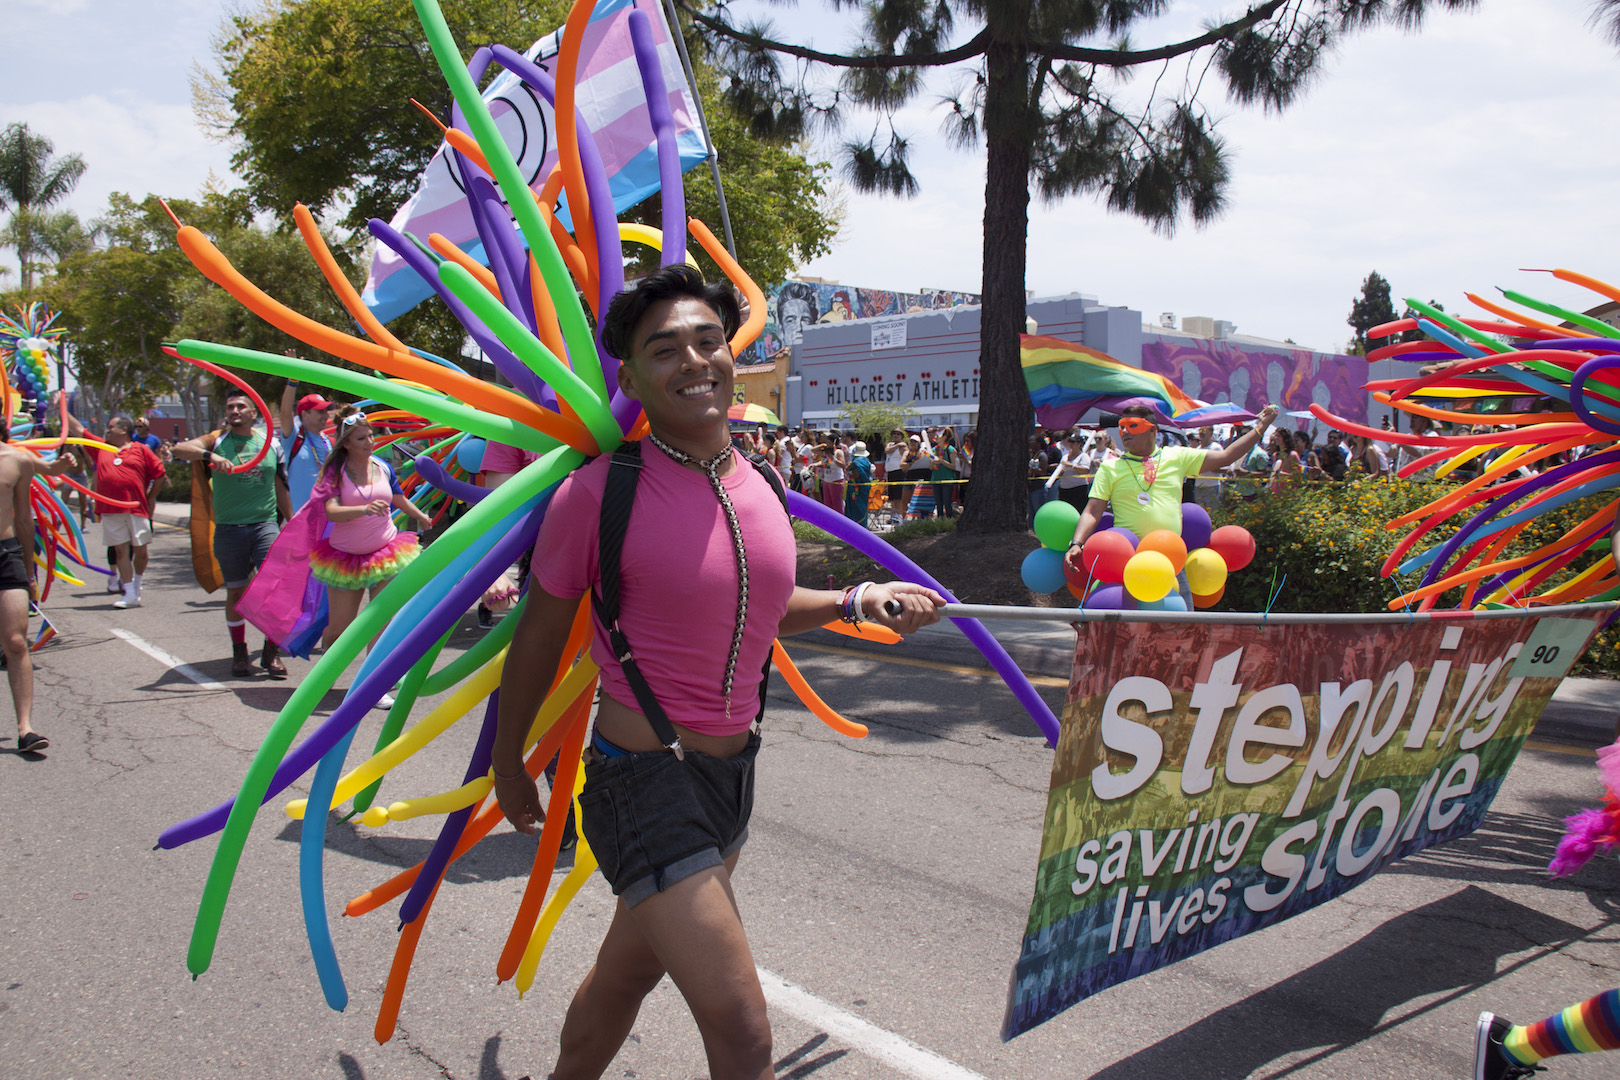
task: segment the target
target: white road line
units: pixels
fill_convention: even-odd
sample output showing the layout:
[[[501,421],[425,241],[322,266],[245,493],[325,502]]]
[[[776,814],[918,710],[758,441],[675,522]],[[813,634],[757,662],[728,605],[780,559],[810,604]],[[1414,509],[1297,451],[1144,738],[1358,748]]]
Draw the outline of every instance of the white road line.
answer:
[[[139,650],[205,689],[231,692],[231,688],[210,678],[177,657],[147,642],[132,632],[114,627],[110,632],[115,636],[124,640]]]
[[[873,1057],[919,1080],[987,1080],[982,1075],[957,1064],[901,1036],[878,1027],[845,1011],[762,968],[756,968],[766,999],[769,1004],[821,1029]]]

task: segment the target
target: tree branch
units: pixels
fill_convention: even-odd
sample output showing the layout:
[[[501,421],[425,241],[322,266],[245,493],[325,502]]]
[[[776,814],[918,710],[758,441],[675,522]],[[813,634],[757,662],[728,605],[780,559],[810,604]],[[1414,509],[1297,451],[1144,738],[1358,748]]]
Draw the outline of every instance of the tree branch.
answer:
[[[1262,5],[1252,8],[1241,18],[1214,28],[1195,38],[1153,49],[1124,51],[1109,49],[1086,48],[1050,42],[1030,42],[1028,47],[1031,52],[1059,59],[1090,63],[1113,68],[1129,67],[1186,54],[1230,38],[1268,19],[1287,4],[1290,0],[1270,0]]]
[[[695,21],[724,36],[743,44],[838,67],[880,69],[903,67],[948,65],[983,53],[992,39],[988,27],[959,47],[943,52],[869,56],[853,56],[827,53],[788,44],[741,31],[721,20],[694,9],[683,0],[676,0],[680,9]]]

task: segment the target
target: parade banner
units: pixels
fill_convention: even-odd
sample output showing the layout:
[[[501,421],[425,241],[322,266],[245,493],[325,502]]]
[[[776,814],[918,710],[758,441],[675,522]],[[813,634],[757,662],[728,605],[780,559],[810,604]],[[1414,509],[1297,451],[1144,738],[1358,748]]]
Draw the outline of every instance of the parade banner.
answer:
[[[1113,619],[1082,624],[1052,774],[1034,897],[1021,953],[1012,977],[1002,1035],[1009,1040],[1101,990],[1275,923],[1361,884],[1396,859],[1477,829],[1546,702],[1597,626],[1613,612],[1603,609],[1505,618],[1368,616],[1365,621],[1301,623],[1135,622]]]

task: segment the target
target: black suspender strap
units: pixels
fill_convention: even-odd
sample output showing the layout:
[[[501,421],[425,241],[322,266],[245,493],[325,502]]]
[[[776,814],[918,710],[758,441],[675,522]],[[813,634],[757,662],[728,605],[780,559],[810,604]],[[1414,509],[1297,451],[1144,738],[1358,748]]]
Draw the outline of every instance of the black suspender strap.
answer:
[[[600,510],[598,548],[598,590],[591,595],[596,616],[606,630],[612,650],[641,709],[661,743],[681,761],[685,757],[676,730],[639,669],[629,643],[618,622],[620,604],[621,556],[643,464],[641,442],[625,442],[612,455]],[[787,497],[778,473],[760,454],[745,454],[752,465],[764,475],[787,513]],[[755,722],[756,726],[764,716],[771,660],[768,652],[760,685],[760,706]]]

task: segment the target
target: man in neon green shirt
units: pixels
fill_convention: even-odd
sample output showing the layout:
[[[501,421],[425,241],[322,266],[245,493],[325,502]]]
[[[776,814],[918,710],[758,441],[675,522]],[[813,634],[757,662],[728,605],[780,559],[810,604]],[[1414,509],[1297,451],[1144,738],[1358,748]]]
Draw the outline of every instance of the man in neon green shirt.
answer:
[[[1157,445],[1158,424],[1151,409],[1145,406],[1127,406],[1118,425],[1125,453],[1098,466],[1089,497],[1064,560],[1072,572],[1081,570],[1077,561],[1082,545],[1096,529],[1103,514],[1111,509],[1117,526],[1130,530],[1139,538],[1160,529],[1182,534],[1181,495],[1185,477],[1215,472],[1240,459],[1258,442],[1277,414],[1276,406],[1266,405],[1252,430],[1226,446],[1207,450],[1179,446],[1161,447]],[[1184,571],[1177,574],[1178,589],[1190,609],[1193,601]]]

